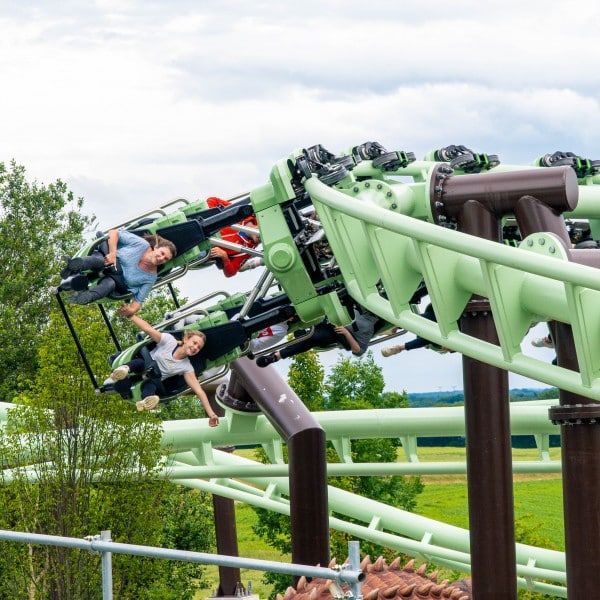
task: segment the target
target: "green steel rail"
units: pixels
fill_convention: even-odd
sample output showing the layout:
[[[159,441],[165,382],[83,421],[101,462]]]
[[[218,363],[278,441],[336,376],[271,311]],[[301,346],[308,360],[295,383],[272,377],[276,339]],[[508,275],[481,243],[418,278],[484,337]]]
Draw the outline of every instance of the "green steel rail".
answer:
[[[413,161],[388,171],[369,159],[359,162],[340,179],[324,182],[317,173],[304,173],[299,166],[302,150],[275,164],[268,183],[249,194],[260,226],[265,262],[306,324],[318,323],[325,315],[333,322],[347,324],[350,318],[337,293],[343,287],[354,299],[388,322],[474,359],[586,397],[600,401],[600,274],[598,269],[569,262],[566,251],[554,235],[546,233],[531,234],[517,248],[474,237],[433,223],[429,201],[434,171],[440,164],[434,160]],[[164,442],[173,454],[166,458],[162,475],[185,485],[289,515],[289,488],[282,441],[262,414],[241,414],[227,410],[218,427],[210,430],[204,420],[164,422]],[[463,409],[389,409],[315,414],[341,461],[327,466],[330,475],[465,473],[465,463],[424,464],[418,460],[418,437],[464,435]],[[330,487],[331,527],[455,570],[469,571],[469,531],[450,526]],[[340,273],[316,284],[304,267],[283,210],[306,192],[320,218]],[[518,586],[566,598],[565,553],[517,544]],[[538,461],[514,462],[514,472],[559,472],[561,463],[549,459],[549,435],[560,432],[548,419],[548,403],[521,403],[511,406],[511,434],[534,434],[538,450]],[[544,321],[558,321],[572,326],[579,367],[577,373],[524,354],[521,345],[531,326]],[[406,461],[392,464],[352,463],[350,448],[351,439],[392,437],[401,439]],[[473,294],[489,299],[500,344],[496,345],[462,333],[457,325]],[[597,175],[578,179],[578,206],[565,217],[588,218],[593,232],[600,231],[600,180]],[[272,464],[264,465],[216,449],[221,445],[262,444]],[[438,320],[430,321],[411,310],[410,299],[424,280]],[[490,171],[510,171],[543,167],[495,166]],[[0,405],[0,421],[4,418],[8,405]]]
[[[174,451],[163,475],[183,485],[289,515],[289,486],[279,438],[262,415],[249,416],[228,411],[223,424],[227,429],[227,442],[235,445],[251,437],[265,448],[273,464],[264,465],[229,453],[210,450],[224,441],[219,431],[199,430],[196,420],[165,423],[165,444]],[[417,437],[464,434],[464,411],[460,408],[396,409],[312,413],[338,452],[341,464],[328,464],[329,475],[366,475],[417,474],[438,472],[465,473],[465,463],[421,463],[415,453],[405,452],[407,461],[392,464],[352,463],[347,452],[351,439],[394,437],[413,441],[415,450]],[[328,503],[334,517],[329,518],[331,527],[349,534],[434,563],[441,566],[466,572],[470,572],[469,531],[428,519],[372,500],[361,498],[330,485],[328,492]],[[548,458],[548,436],[560,432],[548,419],[548,410],[556,401],[516,403],[511,405],[511,431],[513,435],[532,434],[538,443],[538,461],[514,462],[514,472],[558,472],[561,464]],[[519,587],[566,598],[565,553],[517,544],[517,570]],[[214,438],[211,446],[205,442],[207,438]],[[198,447],[198,439],[204,440],[204,446]],[[349,523],[346,519],[353,519],[359,523]]]
[[[288,472],[283,456],[283,441],[262,413],[241,413],[227,409],[217,428],[209,428],[205,418],[163,422],[163,444],[170,452],[159,475],[182,485],[288,515],[290,510]],[[466,473],[465,462],[428,463],[419,461],[417,447],[418,438],[464,435],[464,411],[462,407],[439,408],[405,408],[364,411],[319,412],[313,414],[337,452],[340,462],[328,464],[328,475],[384,475],[450,473]],[[359,539],[367,540],[448,568],[470,572],[469,534],[467,530],[432,520],[329,486],[328,500],[331,511],[330,526]],[[537,444],[538,460],[514,462],[514,472],[560,472],[560,461],[549,460],[549,436],[559,434],[559,428],[548,419],[548,410],[557,400],[512,403],[510,407],[512,435],[533,435]],[[566,598],[566,566],[564,553],[517,544],[518,587]],[[406,460],[395,463],[352,463],[349,451],[351,439],[401,438]],[[217,449],[224,446],[242,446],[251,444],[263,446],[272,464],[263,464]],[[0,423],[4,422],[12,405],[0,402]],[[11,471],[6,469],[3,477],[10,479]],[[35,471],[32,467],[30,474],[35,479]]]
[[[563,246],[552,233],[535,233],[514,247],[486,240],[432,223],[430,198],[440,164],[429,160],[415,161],[389,172],[375,166],[372,160],[361,161],[334,183],[322,181],[316,172],[304,173],[300,183],[298,173],[306,150],[299,150],[274,165],[269,183],[252,191],[250,195],[261,232],[265,263],[289,297],[303,321],[314,324],[327,315],[331,322],[346,324],[351,320],[337,293],[342,287],[358,302],[386,321],[448,348],[500,368],[600,401],[600,336],[588,333],[600,331],[600,272],[595,268],[570,262]],[[317,284],[310,279],[287,225],[284,208],[298,196],[301,186],[318,213],[341,275]],[[576,372],[524,354],[521,343],[532,326],[543,321],[557,321],[571,325],[580,369]],[[489,299],[500,344],[496,345],[460,332],[458,322],[473,294]],[[577,207],[567,216],[584,217],[593,225],[600,216],[600,188],[597,176],[578,179]],[[410,299],[424,280],[438,321],[430,321],[411,310]],[[488,172],[477,174],[484,190]],[[444,177],[464,176],[447,168]],[[527,167],[508,166],[503,171],[516,171]],[[339,164],[329,165],[331,174]],[[533,171],[550,169],[532,166]],[[397,178],[410,178],[408,183]]]
[[[597,269],[568,262],[563,246],[550,234],[535,234],[523,241],[519,248],[510,247],[437,226],[357,200],[312,178],[305,182],[320,215],[349,292],[357,301],[385,319],[436,343],[498,367],[596,400],[600,399],[600,337],[588,333],[600,329],[600,274]],[[523,354],[521,344],[531,326],[538,322],[555,320],[571,324],[580,366],[579,374]],[[472,293],[489,299],[500,342],[497,346],[464,334],[458,330],[458,321]],[[407,304],[421,278],[425,280],[438,319],[437,324],[415,314]],[[376,289],[380,280],[388,298],[383,297]]]

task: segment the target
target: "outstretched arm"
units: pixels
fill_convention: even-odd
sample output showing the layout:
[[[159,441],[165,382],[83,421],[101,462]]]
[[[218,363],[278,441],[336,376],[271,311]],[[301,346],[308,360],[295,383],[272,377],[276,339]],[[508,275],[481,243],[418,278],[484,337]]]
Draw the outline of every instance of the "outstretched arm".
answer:
[[[134,300],[134,301],[122,305],[117,311],[119,315],[129,318],[136,314],[140,310],[142,303],[138,301]]]
[[[209,419],[209,426],[214,427],[218,425],[219,421],[218,417],[212,408],[206,394],[202,388],[195,375],[193,372],[185,372],[184,377],[186,383],[195,394],[201,402],[206,413]]]
[[[154,342],[158,343],[161,338],[161,332],[157,330],[144,320],[134,314],[135,315],[128,316],[129,320],[135,325],[142,331],[148,335]]]

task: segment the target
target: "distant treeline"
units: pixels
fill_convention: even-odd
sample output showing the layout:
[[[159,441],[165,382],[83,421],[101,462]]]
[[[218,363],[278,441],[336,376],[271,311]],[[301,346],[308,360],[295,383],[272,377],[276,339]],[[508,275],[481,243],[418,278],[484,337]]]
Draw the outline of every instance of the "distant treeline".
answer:
[[[455,406],[464,404],[464,393],[461,389],[456,391],[445,391],[418,393],[407,393],[410,406],[413,408]],[[528,388],[514,389],[510,391],[510,402],[528,401],[542,399],[558,399],[558,392],[557,388],[534,389]]]
[[[465,447],[465,438],[462,436],[449,436],[447,437],[428,437],[418,438],[417,443],[418,447]],[[511,436],[511,447],[524,449],[531,448],[536,448],[535,439],[533,435],[521,435],[517,436]],[[560,435],[549,435],[549,443],[550,447],[560,447]]]
[[[424,393],[407,393],[411,408],[460,406],[464,404],[464,391],[439,391]],[[558,392],[557,388],[535,389],[524,388],[510,390],[510,401],[514,402],[547,399],[558,399]],[[418,446],[425,447],[465,447],[465,440],[464,436],[447,436],[449,437],[418,438]],[[511,437],[512,448],[536,448],[534,435],[521,435]],[[560,447],[560,435],[550,435],[550,447]]]

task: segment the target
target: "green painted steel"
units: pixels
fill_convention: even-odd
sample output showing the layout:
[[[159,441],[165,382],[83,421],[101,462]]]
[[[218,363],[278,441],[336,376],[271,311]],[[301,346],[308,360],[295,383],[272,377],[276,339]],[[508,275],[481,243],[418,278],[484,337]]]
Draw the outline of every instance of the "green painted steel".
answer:
[[[342,275],[318,284],[338,283],[358,302],[387,321],[444,346],[503,369],[597,400],[600,396],[600,336],[589,336],[588,331],[598,331],[600,324],[600,277],[597,269],[569,262],[562,244],[550,233],[535,234],[522,241],[518,248],[491,242],[431,223],[430,195],[434,172],[441,164],[432,160],[415,161],[393,171],[375,167],[374,161],[364,160],[333,185],[324,183],[314,174],[301,179],[303,187],[317,211]],[[284,217],[283,208],[298,195],[298,167],[303,151],[298,151],[273,166],[269,183],[250,194],[262,234],[265,262],[292,301],[302,319],[312,324],[327,315],[331,322],[346,324],[351,321],[336,292],[320,293],[316,284],[310,281]],[[574,372],[527,355],[522,350],[523,341],[531,326],[549,319],[571,324],[581,371]],[[500,341],[498,346],[461,333],[457,323],[473,293],[489,299]],[[579,204],[568,216],[598,218],[600,211],[600,190],[595,177],[578,178]],[[421,282],[425,281],[437,318],[437,324],[411,311],[410,299]],[[538,171],[544,167],[495,166],[477,155],[490,172],[528,169]],[[411,177],[411,182],[399,181],[398,176]],[[487,173],[480,173],[483,188]],[[460,177],[460,169],[452,173]]]
[[[172,453],[166,460],[162,475],[186,486],[289,515],[289,487],[281,440],[264,415],[226,410],[226,416],[221,418],[219,428],[209,428],[205,418],[164,422],[163,444]],[[361,539],[368,540],[449,568],[469,572],[468,531],[441,523],[330,487],[328,488],[329,506],[338,517],[330,519],[330,526]],[[342,440],[394,437],[432,437],[464,434],[464,413],[462,407],[417,409],[405,408],[364,411],[320,412],[313,414],[325,431],[328,439],[337,442],[337,448],[346,447]],[[543,592],[566,598],[564,553],[517,545],[519,585]],[[449,473],[465,473],[465,463],[436,463],[402,462],[387,465],[366,463],[328,464],[329,475]],[[560,431],[548,420],[548,410],[557,400],[511,403],[511,431],[516,435],[534,435],[539,442]],[[266,448],[274,464],[264,465],[217,449],[221,446],[259,444]],[[514,472],[557,472],[560,468],[558,461],[550,461],[544,453],[547,443],[538,444],[539,461],[515,462]],[[12,405],[0,402],[0,419],[3,423]],[[357,519],[358,523],[348,523],[347,518]]]
[[[469,531],[445,524],[364,498],[357,499],[355,495],[330,486],[328,491],[330,508],[338,517],[330,517],[330,527],[358,538],[376,543],[448,568],[469,572],[470,568],[469,543]],[[247,483],[238,479],[177,479],[178,483],[194,489],[198,489],[287,515],[289,515],[289,485],[286,477],[254,477]],[[517,544],[517,572],[520,586],[539,591],[552,589],[556,597],[566,597],[565,583],[566,579],[564,553]],[[254,463],[241,457],[222,452],[214,452],[215,465],[234,465],[250,469]],[[174,456],[174,466],[194,466],[197,462],[191,451]],[[350,523],[344,519],[350,517],[358,522]]]
[[[300,149],[274,164],[268,182],[249,194],[260,227],[265,263],[306,324],[316,324],[325,316],[334,323],[349,324],[350,316],[339,296],[342,290],[384,320],[472,358],[591,399],[600,400],[600,277],[598,269],[570,262],[561,242],[551,233],[534,233],[515,247],[480,239],[433,223],[431,199],[442,151],[434,151],[418,162],[402,151],[387,153],[384,160],[359,160],[346,172],[337,156],[328,172],[316,173],[305,167],[306,150]],[[289,514],[287,471],[283,460],[282,441],[262,414],[240,414],[228,409],[218,428],[211,430],[203,420],[164,423],[164,443],[171,448],[172,478],[181,484]],[[465,434],[463,409],[390,409],[375,411],[353,411],[315,414],[342,463],[329,465],[329,474],[465,472],[463,463],[421,464],[418,455],[418,438]],[[339,518],[331,518],[331,525],[347,533],[453,568],[468,570],[468,532],[329,488],[330,508]],[[290,226],[290,205],[306,198],[315,207],[340,270],[317,281],[310,278]],[[514,464],[514,472],[557,471],[561,464],[549,459],[549,436],[560,432],[548,419],[548,409],[553,403],[521,403],[511,406],[511,433],[534,435],[540,460]],[[580,371],[567,370],[524,353],[523,340],[532,326],[544,321],[559,321],[572,327]],[[566,598],[564,554],[520,545],[517,549],[519,586]],[[597,165],[575,156],[578,197],[577,206],[564,217],[588,219],[596,238],[600,237],[600,178]],[[349,444],[352,439],[394,437],[401,440],[407,461],[390,465],[352,464]],[[462,333],[457,325],[473,294],[488,298],[500,341],[498,346]],[[544,169],[542,158],[530,166],[500,165],[493,155],[458,152],[445,162],[452,164],[451,176],[477,172],[484,188],[488,173]],[[215,449],[220,445],[262,444],[273,464],[261,465]],[[415,312],[410,299],[424,280],[438,320],[431,322]],[[160,212],[159,222],[176,223],[196,209],[192,204],[172,214]],[[5,420],[8,407],[0,404],[0,420]],[[352,158],[355,148],[346,150],[340,157]],[[347,523],[344,518],[356,519],[359,523]],[[206,251],[203,245],[192,252]]]
[[[568,262],[560,244],[549,234],[537,234],[525,240],[518,249],[487,241],[387,211],[378,207],[350,201],[343,193],[321,184],[316,179],[305,182],[319,208],[327,234],[341,269],[345,286],[356,300],[386,320],[444,346],[496,366],[590,398],[600,399],[600,338],[586,335],[588,331],[597,331],[600,324],[600,278],[596,269]],[[556,320],[572,324],[581,372],[576,373],[523,354],[521,344],[530,327],[539,321]],[[500,341],[500,347],[463,334],[458,329],[458,321],[472,293],[489,298]],[[436,324],[416,314],[409,308],[409,301],[421,279],[425,279],[438,320]],[[360,225],[364,244],[356,244],[347,236]],[[380,278],[388,298],[379,294],[376,286]]]

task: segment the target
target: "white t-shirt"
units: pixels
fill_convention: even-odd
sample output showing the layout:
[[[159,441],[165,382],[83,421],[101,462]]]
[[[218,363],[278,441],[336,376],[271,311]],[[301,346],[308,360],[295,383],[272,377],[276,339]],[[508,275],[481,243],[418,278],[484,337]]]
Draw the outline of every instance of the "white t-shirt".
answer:
[[[251,352],[257,353],[276,344],[286,336],[288,331],[288,326],[286,322],[276,324],[272,325],[260,331],[258,337],[250,341],[249,347]]]
[[[162,379],[176,375],[182,375],[187,372],[194,372],[194,369],[189,359],[190,358],[176,359],[173,357],[173,353],[176,349],[178,345],[177,339],[172,335],[168,333],[161,332],[161,338],[156,347],[150,353],[152,357],[156,362],[161,372]]]

